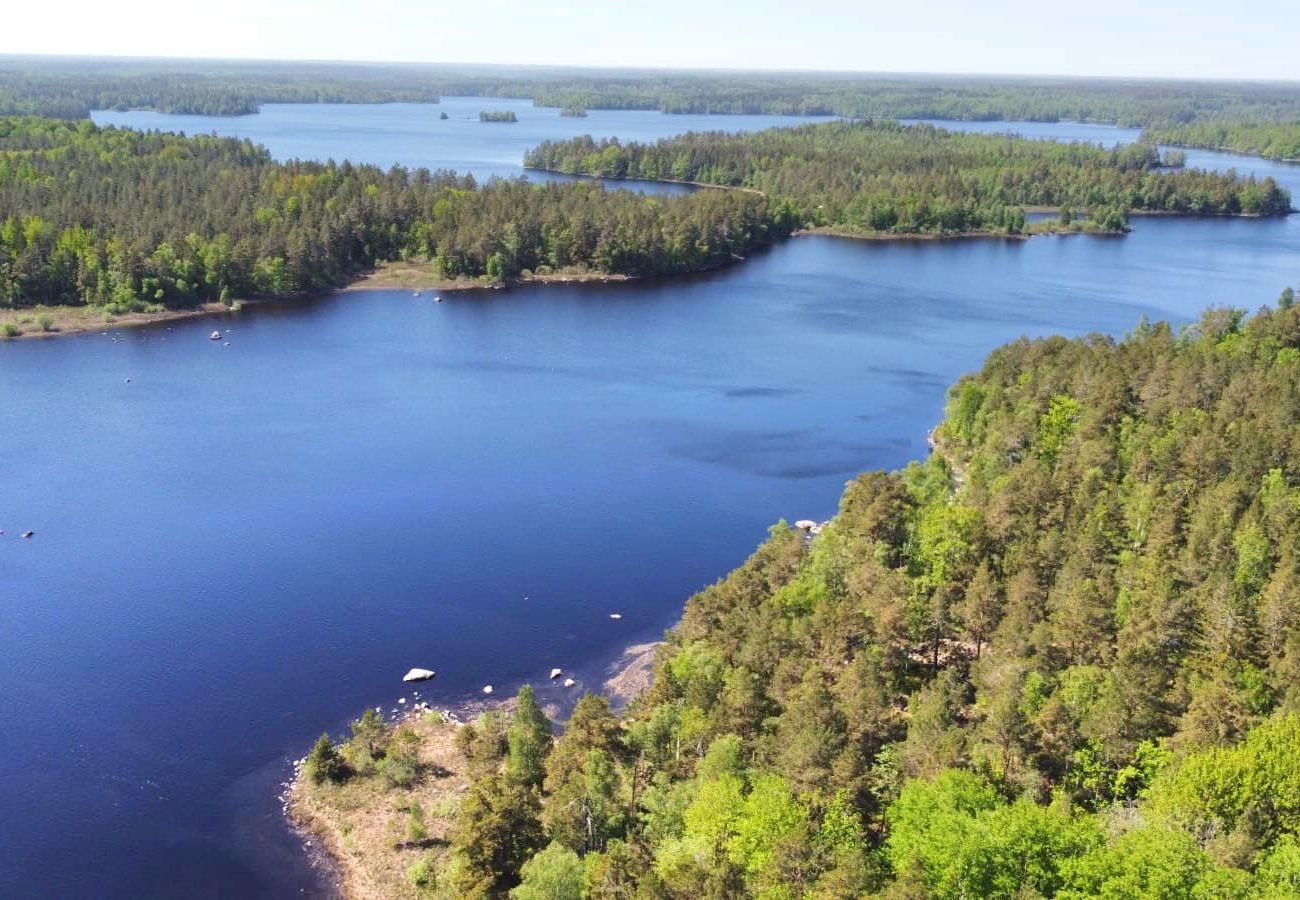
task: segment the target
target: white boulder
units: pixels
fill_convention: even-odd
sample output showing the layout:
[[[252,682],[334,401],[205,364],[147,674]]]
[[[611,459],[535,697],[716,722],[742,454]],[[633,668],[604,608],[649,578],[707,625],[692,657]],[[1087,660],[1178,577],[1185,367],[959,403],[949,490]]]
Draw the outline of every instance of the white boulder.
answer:
[[[403,677],[403,682],[410,682],[427,680],[435,677],[435,672],[431,670],[422,668],[411,668]]]

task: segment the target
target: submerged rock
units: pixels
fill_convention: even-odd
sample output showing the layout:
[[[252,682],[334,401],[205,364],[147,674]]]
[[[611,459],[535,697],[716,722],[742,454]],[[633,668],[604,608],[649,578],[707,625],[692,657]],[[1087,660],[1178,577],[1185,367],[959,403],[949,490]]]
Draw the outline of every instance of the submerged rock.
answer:
[[[411,668],[403,677],[403,682],[421,681],[430,679],[435,676],[435,672],[429,669],[417,668]]]

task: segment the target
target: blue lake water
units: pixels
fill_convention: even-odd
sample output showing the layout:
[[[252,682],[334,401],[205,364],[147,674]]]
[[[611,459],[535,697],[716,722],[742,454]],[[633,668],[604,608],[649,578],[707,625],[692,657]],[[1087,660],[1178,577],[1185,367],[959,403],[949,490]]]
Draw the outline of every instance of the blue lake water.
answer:
[[[526,98],[443,97],[439,104],[400,103],[356,105],[266,104],[259,115],[231,117],[179,116],[147,111],[96,111],[92,117],[97,123],[137,128],[246,137],[268,147],[277,159],[349,159],[386,167],[396,164],[469,173],[480,179],[521,176],[524,152],[546,140],[560,140],[588,134],[598,138],[617,137],[625,141],[651,141],[692,130],[753,131],[814,121],[828,121],[831,117],[667,115],[654,111],[620,110],[590,110],[586,117],[562,117],[558,108],[536,107]],[[685,186],[628,182],[621,187],[645,192],[676,193],[690,189]],[[478,118],[480,111],[514,111],[517,123],[483,123]],[[564,176],[532,171],[532,180],[569,180]]]
[[[684,279],[616,285],[556,285],[416,298],[407,292],[362,291],[136,331],[0,344],[0,433],[15,467],[0,496],[0,716],[0,798],[0,897],[276,897],[327,890],[281,819],[276,788],[323,727],[336,731],[367,705],[393,706],[411,665],[439,670],[423,690],[435,703],[459,703],[490,681],[503,693],[560,665],[592,687],[625,645],[654,637],[675,621],[684,598],[742,561],[774,520],[830,516],[846,480],[861,470],[897,467],[925,453],[925,433],[940,418],[946,387],[998,345],[1022,335],[1129,331],[1141,316],[1187,322],[1212,303],[1259,307],[1300,276],[1300,216],[1279,221],[1136,219],[1130,236],[884,243],[800,237],[726,270]],[[267,142],[277,154],[431,165],[452,153],[428,146],[425,120],[379,137],[359,123],[399,114],[391,107],[318,107],[299,113],[319,123],[306,144],[276,143],[263,115],[203,124]],[[1229,157],[1222,162],[1276,175],[1300,197],[1300,168]],[[558,136],[593,127],[598,112],[583,120],[554,119]],[[212,328],[229,329],[230,347],[207,339]],[[735,118],[711,118],[708,127],[737,128]]]

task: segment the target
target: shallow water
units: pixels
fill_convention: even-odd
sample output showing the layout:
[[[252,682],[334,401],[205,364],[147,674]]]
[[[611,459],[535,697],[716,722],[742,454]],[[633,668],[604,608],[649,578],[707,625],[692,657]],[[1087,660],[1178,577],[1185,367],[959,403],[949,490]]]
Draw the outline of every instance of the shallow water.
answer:
[[[412,696],[399,679],[411,665],[439,670],[421,690],[436,703],[457,703],[491,681],[501,694],[560,665],[593,687],[619,649],[672,625],[686,596],[739,563],[775,520],[831,516],[845,481],[861,470],[897,467],[925,453],[925,432],[940,418],[946,386],[997,345],[1022,335],[1128,331],[1142,315],[1185,323],[1212,302],[1257,308],[1300,272],[1300,216],[1281,221],[1136,219],[1131,236],[886,243],[800,237],[724,271],[677,280],[616,285],[554,285],[416,298],[407,292],[365,291],[143,330],[0,345],[0,431],[17,469],[0,495],[0,715],[0,793],[10,814],[0,821],[0,896],[280,896],[325,890],[280,819],[275,786],[323,727],[337,731],[362,708]],[[314,115],[339,114],[336,158],[379,139],[350,129],[366,109],[326,106]],[[230,347],[207,339],[212,328],[230,329]],[[1296,188],[1296,169],[1272,166]]]

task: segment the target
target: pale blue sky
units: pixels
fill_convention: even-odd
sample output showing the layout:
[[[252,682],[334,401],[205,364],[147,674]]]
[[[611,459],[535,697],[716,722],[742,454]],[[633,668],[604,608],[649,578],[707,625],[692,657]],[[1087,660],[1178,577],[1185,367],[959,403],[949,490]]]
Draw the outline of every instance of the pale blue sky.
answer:
[[[173,0],[15,0],[0,16],[0,53],[33,53],[631,66],[1158,76],[1181,77],[1300,79],[1300,0],[1084,0],[983,0],[969,4],[947,0],[786,0],[663,0],[642,4],[613,0],[223,0],[201,3]]]

